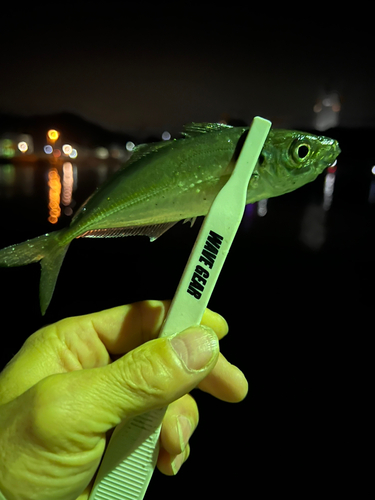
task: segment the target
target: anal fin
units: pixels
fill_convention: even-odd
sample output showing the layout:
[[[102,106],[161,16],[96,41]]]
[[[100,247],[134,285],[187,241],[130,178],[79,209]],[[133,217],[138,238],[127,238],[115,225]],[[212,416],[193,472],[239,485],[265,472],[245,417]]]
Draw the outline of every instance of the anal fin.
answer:
[[[190,217],[192,218],[188,218],[183,221],[183,224],[188,223],[190,223],[190,227],[193,227],[194,224],[197,218],[198,217]]]
[[[149,237],[150,241],[154,241],[177,223],[178,221],[173,222],[165,223],[153,225],[137,226],[133,226],[121,228],[94,229],[84,233],[77,238],[83,237],[88,238],[113,238],[129,236],[136,236],[143,235]]]

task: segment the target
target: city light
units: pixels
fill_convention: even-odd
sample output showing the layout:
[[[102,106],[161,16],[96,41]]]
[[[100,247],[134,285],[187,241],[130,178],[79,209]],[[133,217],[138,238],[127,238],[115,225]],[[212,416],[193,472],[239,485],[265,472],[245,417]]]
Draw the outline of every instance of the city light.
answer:
[[[27,152],[28,153],[33,153],[34,148],[32,135],[27,134],[19,134],[17,140],[17,146],[19,150],[23,153]]]
[[[328,172],[325,177],[323,192],[323,207],[325,211],[329,210],[330,206],[331,207],[333,196],[335,180],[335,173],[332,173]]]
[[[62,146],[62,150],[65,155],[68,156],[72,153],[73,149],[71,145],[67,144],[65,144]]]
[[[14,147],[13,146],[13,142],[9,139],[4,139],[0,140],[0,156],[4,157],[5,158],[10,158],[14,157],[15,153]]]
[[[44,148],[43,147],[45,153],[47,154],[51,154],[53,151],[53,149],[51,145],[45,145]]]
[[[371,180],[369,192],[368,201],[370,204],[374,204],[375,202],[375,180],[374,178]],[[371,173],[375,176],[375,164],[371,169]]]
[[[320,96],[317,101],[313,108],[315,115],[315,128],[320,131],[323,131],[333,127],[338,126],[339,122],[339,113],[341,109],[340,95],[336,92],[328,92]]]
[[[335,160],[335,161],[331,166],[327,168],[327,172],[330,173],[334,174],[336,172],[337,168],[337,160]]]
[[[257,206],[257,212],[258,216],[263,217],[267,214],[267,199],[262,199],[264,200],[259,200]]]
[[[0,186],[9,187],[10,187],[15,184],[16,174],[16,170],[13,164],[6,164],[4,165],[0,165]]]
[[[165,142],[166,141],[171,139],[171,135],[168,131],[164,131],[162,134],[162,138]]]
[[[110,149],[110,153],[111,157],[117,159],[117,160],[121,160],[125,158],[126,154],[124,149],[122,147],[114,145]]]
[[[59,137],[59,132],[53,129],[50,129],[47,133],[48,138],[52,141],[56,141]]]
[[[24,153],[28,150],[28,146],[26,142],[24,141],[22,141],[18,143],[18,148],[20,152]]]
[[[70,158],[73,159],[77,158],[78,154],[77,150],[73,148],[70,154],[69,155]]]
[[[107,159],[109,156],[109,152],[107,148],[103,147],[99,147],[95,149],[95,156],[98,158],[103,159]]]

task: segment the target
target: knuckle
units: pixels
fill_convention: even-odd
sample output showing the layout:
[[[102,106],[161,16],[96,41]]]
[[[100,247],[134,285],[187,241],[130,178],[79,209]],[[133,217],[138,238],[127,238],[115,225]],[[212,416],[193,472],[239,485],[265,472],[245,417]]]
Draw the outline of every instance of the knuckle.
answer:
[[[170,387],[173,380],[173,376],[172,371],[164,359],[148,346],[144,345],[142,349],[138,349],[129,353],[126,357],[126,362],[122,364],[122,378],[131,392],[138,398],[143,396],[149,398],[150,396],[156,400],[161,400]]]
[[[199,409],[197,403],[190,393],[183,396],[174,402],[169,406],[170,411],[168,412],[172,416],[178,416],[182,415],[189,419],[192,425],[192,431],[197,427],[199,420]]]

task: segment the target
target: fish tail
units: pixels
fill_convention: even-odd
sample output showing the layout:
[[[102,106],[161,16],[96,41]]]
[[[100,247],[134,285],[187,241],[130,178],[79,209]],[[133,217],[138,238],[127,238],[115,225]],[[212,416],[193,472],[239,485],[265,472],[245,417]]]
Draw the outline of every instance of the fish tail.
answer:
[[[0,250],[0,266],[11,267],[21,266],[40,261],[41,265],[41,274],[39,294],[42,315],[44,315],[51,300],[62,263],[69,246],[70,241],[62,243],[61,235],[66,229],[62,229],[15,245],[12,245]]]

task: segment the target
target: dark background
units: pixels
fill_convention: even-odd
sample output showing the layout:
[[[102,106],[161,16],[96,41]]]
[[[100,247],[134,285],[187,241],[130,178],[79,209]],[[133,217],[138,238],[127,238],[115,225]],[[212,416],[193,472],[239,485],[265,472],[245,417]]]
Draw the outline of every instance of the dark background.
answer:
[[[168,130],[175,135],[188,121],[242,120],[247,123],[257,114],[272,120],[275,126],[315,130],[314,105],[331,92],[336,92],[341,102],[338,126],[323,133],[339,140],[342,151],[338,162],[332,203],[328,211],[323,209],[324,173],[313,183],[283,197],[269,200],[267,216],[258,217],[255,206],[247,211],[209,305],[227,318],[231,333],[222,343],[223,354],[245,372],[250,386],[246,401],[233,406],[194,391],[201,410],[201,423],[192,440],[191,456],[177,478],[169,479],[155,473],[146,497],[162,494],[164,498],[222,496],[223,488],[260,498],[282,492],[297,497],[355,486],[356,442],[361,440],[368,403],[363,391],[368,379],[373,310],[374,203],[371,196],[375,115],[373,56],[373,32],[365,25],[366,12],[361,12],[359,21],[343,21],[343,12],[319,5],[309,9],[308,15],[292,11],[275,13],[269,6],[257,9],[206,7],[190,4],[161,8],[144,3],[119,8],[107,2],[105,6],[45,8],[38,6],[18,12],[4,10],[0,35],[3,59],[0,82],[0,113],[30,116],[69,111],[112,132],[142,140]],[[40,317],[38,299],[39,265],[1,270],[2,360],[3,366],[33,331],[59,319],[143,299],[172,297],[199,229],[199,221],[192,229],[179,224],[151,245],[145,237],[116,240],[76,240],[69,248],[47,316]],[[26,195],[20,186],[12,190],[0,185],[0,247],[62,227],[70,221],[64,216],[53,229],[47,220],[46,168],[36,168],[33,192]],[[83,168],[75,198],[78,207],[97,184],[95,171]]]

